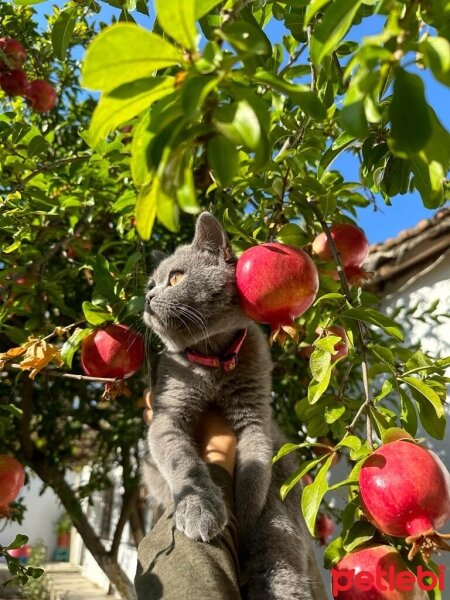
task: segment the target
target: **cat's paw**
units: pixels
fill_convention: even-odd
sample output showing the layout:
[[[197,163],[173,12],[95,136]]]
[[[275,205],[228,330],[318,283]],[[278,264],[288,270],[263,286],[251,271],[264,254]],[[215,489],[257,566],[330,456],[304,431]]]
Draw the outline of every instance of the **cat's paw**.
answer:
[[[207,542],[214,538],[223,530],[227,523],[228,518],[226,506],[220,492],[212,489],[209,494],[202,492],[195,494],[189,494],[183,497],[177,504],[174,517],[177,529],[190,538]]]

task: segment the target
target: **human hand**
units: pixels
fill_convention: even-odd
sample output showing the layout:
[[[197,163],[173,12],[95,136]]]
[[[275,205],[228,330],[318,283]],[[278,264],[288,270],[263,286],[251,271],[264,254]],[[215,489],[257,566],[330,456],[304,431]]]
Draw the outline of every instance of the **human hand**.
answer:
[[[224,468],[233,476],[236,453],[237,438],[223,416],[217,409],[210,409],[201,416],[197,429],[195,438],[199,448],[201,458],[207,463],[211,463],[218,464]],[[151,389],[147,387],[144,391],[144,398],[146,406],[143,413],[144,420],[149,426],[153,418],[153,401]]]

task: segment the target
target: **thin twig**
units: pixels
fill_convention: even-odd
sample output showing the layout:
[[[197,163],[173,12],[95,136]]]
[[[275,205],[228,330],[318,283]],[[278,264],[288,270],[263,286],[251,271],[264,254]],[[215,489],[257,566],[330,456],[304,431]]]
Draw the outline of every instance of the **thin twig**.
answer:
[[[357,334],[356,338],[357,346],[362,361],[361,365],[363,386],[364,390],[364,402],[359,409],[355,418],[347,428],[347,432],[352,432],[354,426],[362,412],[366,410],[366,418],[367,440],[369,447],[372,447],[372,426],[370,421],[369,408],[373,403],[370,391],[368,372],[368,364],[365,343],[365,328],[361,321],[357,320]],[[339,253],[329,228],[316,202],[312,199],[309,203],[319,222],[325,234],[336,265],[343,292],[348,302],[351,304],[352,300],[350,289]]]
[[[87,159],[91,157],[91,155],[88,154],[84,155],[62,159],[51,163],[47,163],[40,166],[35,170],[30,173],[22,180],[18,184],[15,188],[14,192],[20,190],[18,189],[23,189],[24,185],[39,174],[47,172],[64,165],[75,163]]]
[[[311,60],[311,57],[309,60],[310,64],[311,78],[311,83],[310,85],[311,91],[315,92],[316,90],[317,75],[317,71],[315,66]],[[310,48],[311,44],[311,26],[307,27],[307,38],[308,42],[307,44]]]
[[[66,332],[71,329],[75,327],[84,323],[85,323],[84,319],[79,321],[75,322],[63,327],[59,327],[55,328],[52,332],[43,338],[41,340],[46,341],[50,339],[56,335],[59,335],[61,331],[62,332]]]
[[[338,391],[337,400],[340,401],[343,399],[344,391],[345,391],[347,382],[351,371],[353,367],[353,363],[349,362],[342,378],[342,380]]]
[[[112,383],[120,381],[120,378],[107,378],[95,377],[78,374],[63,372],[51,369],[42,369],[41,373],[51,377],[61,378],[65,378],[80,381],[88,381],[106,383]],[[19,363],[12,363],[7,366],[14,369],[23,370]]]
[[[278,76],[282,77],[286,72],[296,61],[301,55],[308,46],[308,44],[304,44],[304,45],[290,56],[290,58],[285,66],[279,71]]]

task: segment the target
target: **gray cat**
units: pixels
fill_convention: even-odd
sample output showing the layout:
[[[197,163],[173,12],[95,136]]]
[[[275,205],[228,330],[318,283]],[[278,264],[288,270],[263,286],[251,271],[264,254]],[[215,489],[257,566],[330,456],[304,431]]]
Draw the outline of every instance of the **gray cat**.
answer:
[[[156,484],[152,460],[167,483],[165,501],[173,499],[175,503],[174,520],[177,528],[191,538],[207,542],[219,534],[227,523],[227,511],[220,488],[212,482],[207,467],[200,457],[193,441],[193,434],[200,415],[211,405],[218,407],[238,438],[235,474],[235,504],[242,545],[243,572],[247,573],[246,592],[251,600],[321,600],[326,597],[314,561],[310,537],[300,516],[298,491],[293,490],[284,504],[279,497],[279,487],[298,466],[295,457],[289,456],[271,467],[271,457],[284,441],[272,418],[270,404],[272,363],[267,341],[259,326],[245,316],[240,309],[235,286],[235,261],[224,229],[210,213],[203,213],[198,217],[193,244],[179,247],[171,256],[163,258],[150,278],[146,293],[145,322],[162,340],[166,348],[160,359],[154,392],[154,418],[149,430],[148,443],[151,456],[147,471],[148,486],[153,494]],[[221,365],[200,364],[203,356],[224,357]]]

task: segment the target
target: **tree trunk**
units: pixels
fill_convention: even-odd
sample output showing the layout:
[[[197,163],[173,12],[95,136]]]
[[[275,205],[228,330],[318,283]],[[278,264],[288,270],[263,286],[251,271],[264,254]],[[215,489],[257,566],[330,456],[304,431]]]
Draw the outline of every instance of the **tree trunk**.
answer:
[[[123,600],[136,600],[136,594],[132,583],[121,568],[117,561],[117,558],[107,551],[99,539],[91,526],[82,510],[80,503],[70,487],[60,473],[54,471],[42,460],[33,462],[32,467],[42,480],[46,484],[53,489],[71,518],[76,529],[80,535],[86,547],[91,553],[110,581],[115,587]]]

